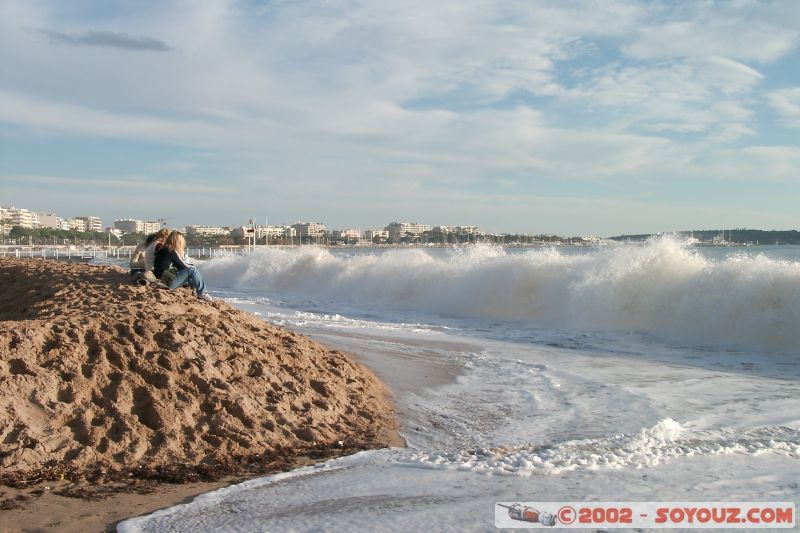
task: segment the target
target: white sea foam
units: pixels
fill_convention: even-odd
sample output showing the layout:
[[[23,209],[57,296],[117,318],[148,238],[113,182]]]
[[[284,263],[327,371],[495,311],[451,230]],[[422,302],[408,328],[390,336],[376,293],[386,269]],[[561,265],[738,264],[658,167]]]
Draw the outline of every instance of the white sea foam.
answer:
[[[499,247],[480,246],[451,250],[395,249],[366,254],[344,255],[316,247],[261,250],[249,256],[222,256],[203,264],[203,271],[211,286],[277,295],[284,298],[345,303],[358,307],[401,309],[418,313],[500,320],[525,321],[533,325],[647,332],[687,341],[745,345],[762,349],[794,351],[800,340],[800,263],[749,254],[712,261],[674,239],[659,239],[641,247],[619,247],[579,254],[544,248],[512,254]]]
[[[632,434],[622,434],[600,439],[584,439],[543,447],[530,445],[462,450],[451,452],[418,452],[410,454],[401,460],[401,464],[427,468],[466,471],[479,473],[523,476],[555,474],[580,469],[652,467],[678,457],[737,453],[752,455],[771,453],[800,458],[800,432],[787,428],[763,428],[748,430],[689,431],[673,419],[664,419],[653,426]]]
[[[390,323],[353,319],[337,314],[325,314],[296,311],[292,313],[284,313],[270,312],[264,313],[256,312],[257,315],[262,316],[270,322],[282,326],[298,327],[307,326],[333,327],[341,330],[354,329],[365,329],[374,330],[423,332],[428,333],[447,330],[447,327],[413,323]]]

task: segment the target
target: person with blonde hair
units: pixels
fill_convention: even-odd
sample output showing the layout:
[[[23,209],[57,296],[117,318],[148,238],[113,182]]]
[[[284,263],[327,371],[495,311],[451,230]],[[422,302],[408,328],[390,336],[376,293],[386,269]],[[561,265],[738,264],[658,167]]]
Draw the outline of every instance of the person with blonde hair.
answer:
[[[186,243],[182,233],[178,231],[173,231],[167,236],[163,246],[155,253],[154,268],[154,274],[171,289],[183,286],[189,286],[195,291],[198,298],[204,300],[212,300],[206,292],[205,283],[198,269],[187,261],[185,251]]]

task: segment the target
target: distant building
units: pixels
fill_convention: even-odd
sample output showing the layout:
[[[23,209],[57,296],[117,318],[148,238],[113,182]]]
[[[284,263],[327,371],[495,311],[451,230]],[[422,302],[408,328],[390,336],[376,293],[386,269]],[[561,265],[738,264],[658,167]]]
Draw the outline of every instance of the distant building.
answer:
[[[417,239],[425,232],[431,230],[431,226],[414,222],[393,222],[385,227],[391,240],[398,241],[407,236]]]
[[[435,226],[427,233],[434,242],[447,242],[447,237],[450,235],[455,235],[455,227],[451,226]]]
[[[386,230],[369,229],[364,232],[364,239],[368,241],[373,242],[377,238],[384,241],[389,238],[389,232]]]
[[[297,235],[300,239],[307,238],[318,238],[324,235],[326,229],[325,225],[321,223],[305,222],[299,222],[290,226],[295,229]]]
[[[476,226],[458,226],[440,225],[434,227],[431,231],[434,233],[444,235],[450,234],[463,235],[477,235],[482,234],[481,230]]]
[[[345,229],[343,230],[335,230],[333,233],[333,237],[351,244],[360,242],[362,237],[362,233],[360,229]]]
[[[39,223],[39,228],[64,229],[64,219],[53,213],[38,213]]]
[[[283,238],[287,240],[287,242],[291,243],[295,243],[297,237],[297,233],[296,229],[292,226],[283,226]]]
[[[162,229],[162,223],[158,221],[145,221],[143,224],[143,233],[148,234],[155,233]]]
[[[85,229],[82,231],[99,232],[103,232],[103,227],[101,219],[99,217],[91,216],[83,216],[81,217],[76,217],[76,220],[82,220],[84,224]]]
[[[66,228],[70,231],[86,231],[86,221],[79,218],[68,218],[65,222]]]
[[[118,230],[124,234],[140,233],[139,229],[139,225],[141,221],[133,219],[118,219],[113,222],[113,227]]]
[[[290,226],[285,226],[270,225],[266,226],[256,226],[256,233],[257,239],[267,239],[271,240],[278,239],[283,239],[290,240],[296,236],[296,231]]]
[[[229,233],[233,238],[238,239],[244,238],[253,239],[257,239],[258,235],[256,231],[252,225],[245,226],[239,226],[231,229]]]
[[[458,226],[456,229],[456,233],[463,235],[479,235],[483,233],[477,226]]]
[[[429,242],[442,243],[466,243],[475,242],[478,235],[484,235],[477,226],[458,226],[440,225],[435,227],[426,234]]]
[[[11,207],[4,207],[3,210],[2,216],[4,224],[11,227],[18,226],[28,229],[38,228],[39,224],[39,218],[38,213],[32,212],[26,209]]]
[[[161,223],[156,221],[157,222],[146,221],[135,219],[116,219],[113,227],[121,231],[125,234],[141,233],[148,234],[155,233],[161,229]]]
[[[83,232],[87,231],[86,221],[81,218],[70,218],[65,221],[66,229],[71,230],[69,231]]]
[[[227,227],[217,227],[194,225],[184,227],[186,235],[190,237],[201,236],[227,236],[231,234],[231,228]]]

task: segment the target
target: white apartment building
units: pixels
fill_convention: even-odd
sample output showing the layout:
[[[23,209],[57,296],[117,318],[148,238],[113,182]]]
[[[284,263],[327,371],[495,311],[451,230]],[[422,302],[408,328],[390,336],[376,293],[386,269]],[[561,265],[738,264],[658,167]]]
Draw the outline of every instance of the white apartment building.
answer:
[[[155,233],[162,229],[162,223],[158,221],[143,221],[143,231],[142,233],[146,234],[150,234]]]
[[[373,242],[376,237],[385,240],[389,238],[389,233],[387,230],[369,229],[364,232],[364,239],[368,241]]]
[[[146,221],[135,219],[117,219],[114,223],[114,228],[119,230],[126,234],[137,233],[151,234],[161,230],[161,222],[156,222]]]
[[[433,227],[433,231],[438,233],[445,234],[468,235],[478,235],[482,233],[480,229],[476,226],[447,226],[444,225],[440,226]]]
[[[85,228],[83,231],[99,232],[103,232],[103,227],[101,219],[99,217],[91,216],[83,216],[79,217],[76,217],[76,220],[83,220]]]
[[[18,226],[23,228],[30,229],[39,227],[39,218],[38,213],[32,212],[26,209],[11,207],[4,207],[3,210],[2,216],[4,224],[11,227]]]
[[[397,241],[409,234],[415,238],[418,238],[423,233],[431,230],[431,226],[414,222],[392,222],[384,228],[388,233],[390,239]]]
[[[433,227],[433,231],[438,233],[445,234],[472,235],[476,235],[482,233],[480,229],[476,226],[459,226],[441,225]]]
[[[262,225],[255,228],[255,238],[257,244],[265,244],[268,235],[270,241],[274,239],[285,239],[287,243],[291,244],[296,242],[297,238],[297,230],[292,226],[264,226]],[[253,235],[253,226],[242,226],[232,229],[231,234],[235,238],[242,238],[246,236],[251,239]]]
[[[289,239],[296,236],[296,231],[290,226],[257,226],[256,231],[258,240],[266,238],[273,239]]]
[[[188,237],[201,236],[225,236],[230,235],[231,229],[227,227],[216,227],[196,225],[185,226],[185,232]]]
[[[325,225],[321,223],[305,222],[299,222],[290,226],[295,229],[296,233],[301,239],[305,237],[317,238],[324,235],[326,229]]]
[[[477,226],[458,226],[456,229],[456,233],[463,235],[478,235],[483,233]]]
[[[342,230],[335,230],[332,235],[337,238],[351,240],[360,240],[362,233],[360,229],[346,229]]]
[[[87,231],[87,226],[85,220],[81,218],[70,218],[65,221],[65,226],[66,224],[68,230],[72,231],[83,232]]]

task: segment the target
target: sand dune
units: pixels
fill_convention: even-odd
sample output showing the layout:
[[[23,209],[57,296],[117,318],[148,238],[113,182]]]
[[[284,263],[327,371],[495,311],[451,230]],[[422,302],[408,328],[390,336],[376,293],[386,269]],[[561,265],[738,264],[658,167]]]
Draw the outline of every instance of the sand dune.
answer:
[[[198,465],[311,448],[384,446],[396,437],[393,415],[384,387],[371,372],[339,352],[272,325],[219,301],[200,302],[184,289],[174,291],[131,285],[124,270],[114,267],[1,258],[0,267],[0,474],[5,478],[59,465],[74,475],[98,468],[121,470],[167,465]]]

